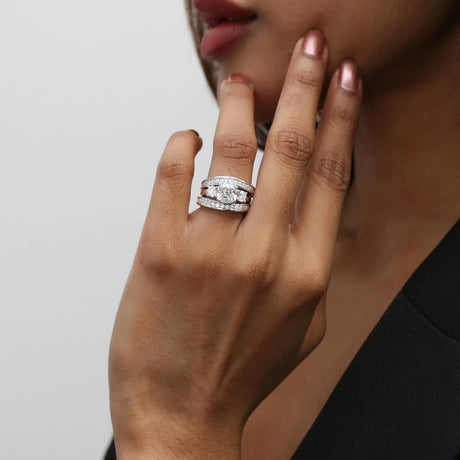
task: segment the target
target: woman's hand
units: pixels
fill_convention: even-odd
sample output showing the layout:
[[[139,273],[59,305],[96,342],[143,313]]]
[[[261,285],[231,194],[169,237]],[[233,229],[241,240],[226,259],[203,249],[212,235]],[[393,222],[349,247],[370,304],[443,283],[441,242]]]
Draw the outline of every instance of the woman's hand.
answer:
[[[189,215],[190,191],[194,168],[194,156],[201,147],[201,140],[191,131],[176,132],[169,140],[159,164],[150,204],[136,255],[119,306],[110,346],[109,371],[111,412],[118,458],[239,458],[242,429],[249,415],[293,370],[323,338],[325,327],[325,296],[329,280],[342,205],[350,180],[352,146],[358,119],[362,88],[356,65],[348,60],[333,74],[317,133],[315,127],[317,107],[328,59],[323,37],[319,31],[311,31],[305,48],[300,40],[296,44],[263,156],[252,206],[247,214],[200,207]],[[232,175],[251,183],[254,158],[257,150],[254,126],[254,99],[251,85],[236,81],[223,81],[219,93],[220,109],[209,176]]]

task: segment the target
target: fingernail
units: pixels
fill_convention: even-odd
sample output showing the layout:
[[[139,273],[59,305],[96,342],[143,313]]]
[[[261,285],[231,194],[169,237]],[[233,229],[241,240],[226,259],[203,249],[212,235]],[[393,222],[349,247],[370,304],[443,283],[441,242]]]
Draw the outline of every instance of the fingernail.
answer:
[[[228,81],[235,82],[244,83],[253,88],[253,85],[248,78],[244,75],[240,73],[233,73],[228,77]]]
[[[325,38],[323,34],[317,28],[308,32],[305,36],[302,43],[301,48],[303,53],[310,56],[319,58],[322,56],[325,46]]]
[[[195,130],[194,129],[190,129],[190,131],[194,132],[198,137],[200,137],[199,133]]]
[[[357,92],[359,87],[359,71],[358,66],[355,61],[348,59],[343,61],[339,70],[338,80],[341,87],[346,90],[353,92]]]

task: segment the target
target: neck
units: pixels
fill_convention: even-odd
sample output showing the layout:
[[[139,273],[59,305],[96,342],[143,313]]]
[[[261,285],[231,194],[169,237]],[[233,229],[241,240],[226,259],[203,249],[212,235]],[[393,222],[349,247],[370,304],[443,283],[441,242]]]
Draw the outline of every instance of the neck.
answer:
[[[366,235],[372,235],[373,244],[379,244],[394,237],[395,232],[408,237],[419,230],[438,227],[438,232],[448,229],[460,216],[460,86],[459,82],[460,54],[460,26],[455,28],[421,57],[416,57],[392,72],[397,78],[386,78],[386,85],[369,83],[364,89],[364,98],[361,118],[355,142],[354,157],[354,180],[345,200],[339,235],[359,239],[366,239]]]

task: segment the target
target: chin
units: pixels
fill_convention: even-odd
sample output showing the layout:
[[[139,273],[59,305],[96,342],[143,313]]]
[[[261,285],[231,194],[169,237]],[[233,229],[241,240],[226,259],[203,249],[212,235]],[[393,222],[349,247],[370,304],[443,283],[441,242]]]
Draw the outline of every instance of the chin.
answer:
[[[281,94],[282,84],[280,86],[272,87],[263,80],[261,80],[259,84],[255,79],[254,84],[255,91],[254,96],[254,119],[256,123],[268,123],[273,121],[275,114],[278,101]],[[318,104],[318,109],[322,108],[324,103],[330,81],[330,77],[326,76],[323,86],[321,95]]]
[[[255,88],[254,114],[254,119],[256,123],[268,123],[273,121],[276,109],[276,103],[278,99],[268,96],[261,91]]]
[[[287,71],[292,53],[293,46],[291,42],[282,55],[275,58],[264,52],[255,54],[252,48],[242,47],[238,47],[231,53],[220,61],[219,66],[219,73],[218,84],[220,87],[220,82],[233,73],[240,72],[247,76],[254,85],[254,118],[256,123],[268,123],[273,121],[277,105],[285,80]],[[333,66],[329,63],[324,82],[322,92],[319,103],[319,108],[321,108],[326,95],[328,86],[334,70]]]

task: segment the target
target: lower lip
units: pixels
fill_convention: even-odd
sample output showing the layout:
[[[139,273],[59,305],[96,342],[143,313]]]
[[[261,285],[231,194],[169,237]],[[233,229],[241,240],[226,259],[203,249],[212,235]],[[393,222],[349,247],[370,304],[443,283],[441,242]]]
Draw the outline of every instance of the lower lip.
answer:
[[[255,18],[249,19],[234,21],[224,21],[208,29],[201,40],[200,51],[201,55],[205,58],[214,58],[219,56],[226,52],[229,48],[244,31],[248,28]]]

